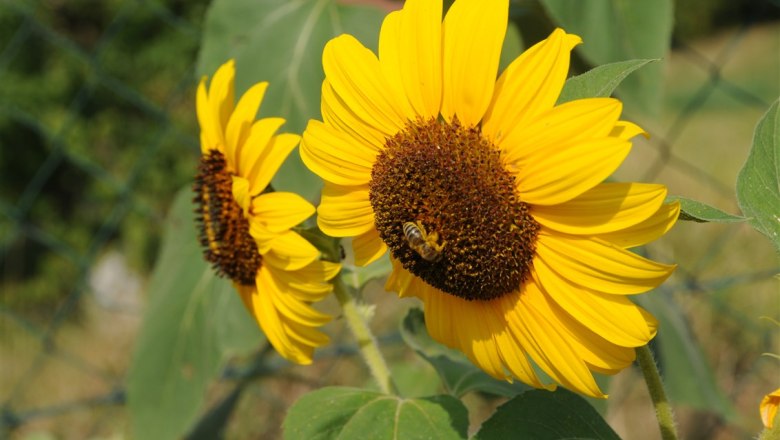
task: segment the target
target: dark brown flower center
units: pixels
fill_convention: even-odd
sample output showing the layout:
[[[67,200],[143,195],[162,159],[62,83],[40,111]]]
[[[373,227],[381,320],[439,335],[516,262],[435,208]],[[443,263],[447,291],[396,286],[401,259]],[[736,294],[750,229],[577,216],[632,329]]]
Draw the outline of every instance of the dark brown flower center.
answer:
[[[240,206],[232,195],[232,175],[227,169],[224,155],[216,150],[211,150],[206,154],[202,154],[193,186],[195,194],[194,202],[197,206],[196,213],[200,228],[199,239],[204,249],[205,259],[211,263],[219,276],[227,276],[235,282],[244,285],[254,285],[257,272],[261,266],[262,259],[255,242],[249,233],[249,224]]]
[[[503,165],[499,149],[482,137],[478,128],[464,128],[456,120],[452,123],[430,120],[409,123],[406,128],[387,141],[384,149],[375,160],[369,185],[369,197],[375,216],[375,225],[382,239],[405,268],[432,286],[452,295],[468,300],[490,300],[517,290],[528,275],[531,267],[539,225],[529,213],[529,206],[518,199],[514,178]]]

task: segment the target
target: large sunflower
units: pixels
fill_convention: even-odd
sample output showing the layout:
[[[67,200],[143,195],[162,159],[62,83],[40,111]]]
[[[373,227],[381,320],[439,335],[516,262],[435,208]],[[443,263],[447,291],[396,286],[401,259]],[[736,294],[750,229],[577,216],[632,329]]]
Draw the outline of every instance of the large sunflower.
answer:
[[[286,359],[302,364],[311,363],[314,348],[327,344],[329,338],[316,328],[329,321],[330,317],[313,309],[311,303],[320,300],[330,292],[332,287],[327,281],[335,276],[340,268],[338,264],[320,261],[317,249],[291,229],[315,213],[314,206],[295,193],[267,191],[271,179],[290,152],[298,145],[300,137],[292,134],[274,134],[285,121],[280,118],[255,119],[268,84],[264,82],[254,85],[234,105],[234,86],[235,68],[232,60],[218,68],[207,92],[205,77],[197,89],[197,114],[201,130],[201,159],[194,186],[204,254],[218,273],[231,279],[244,303],[277,351]]]
[[[554,381],[586,395],[604,397],[591,372],[614,373],[629,365],[635,357],[634,348],[646,344],[656,333],[656,320],[626,297],[658,287],[675,268],[652,261],[625,250],[661,237],[676,221],[680,206],[663,204],[667,189],[661,185],[633,183],[603,183],[629,153],[632,137],[644,131],[630,122],[620,121],[621,103],[612,98],[585,99],[555,106],[568,72],[570,51],[582,40],[559,29],[512,62],[496,81],[501,46],[507,27],[508,1],[456,0],[441,22],[442,0],[407,0],[402,10],[388,14],[381,28],[378,57],[349,35],[342,35],[328,42],[323,54],[322,121],[311,121],[303,135],[301,154],[306,165],[326,181],[317,215],[320,228],[331,236],[351,237],[357,264],[366,265],[390,250],[393,270],[385,288],[423,300],[428,331],[436,340],[460,350],[492,377],[510,380],[514,377],[534,386],[552,389],[556,384],[542,382],[529,358]]]

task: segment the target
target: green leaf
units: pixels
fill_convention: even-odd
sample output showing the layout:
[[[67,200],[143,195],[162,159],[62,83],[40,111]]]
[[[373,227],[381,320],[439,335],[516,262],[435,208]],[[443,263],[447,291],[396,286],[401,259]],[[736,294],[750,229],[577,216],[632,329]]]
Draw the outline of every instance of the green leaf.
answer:
[[[681,211],[679,219],[684,221],[705,222],[730,223],[741,222],[747,220],[746,218],[726,213],[718,209],[704,203],[689,199],[677,196],[668,196],[665,202],[679,201],[681,206]]]
[[[594,68],[583,74],[569,78],[566,82],[558,101],[559,104],[578,99],[598,97],[606,97],[610,96],[620,83],[629,75],[633,72],[650,63],[658,61],[650,59],[638,59],[602,65]]]
[[[746,216],[750,217],[749,222],[755,229],[769,237],[776,248],[780,251],[780,113],[778,109],[780,105],[780,100],[776,100],[759,122],[755,130],[752,148],[747,160],[737,178],[737,197],[740,208]]]
[[[514,438],[519,439],[549,440],[568,439],[587,439],[620,440],[619,436],[615,433],[598,413],[584,399],[565,389],[559,389],[554,392],[543,390],[534,390],[523,393],[500,406],[490,419],[484,422],[480,430],[473,439],[478,440],[494,440]]]
[[[435,368],[449,394],[459,397],[471,391],[477,391],[507,397],[511,397],[532,388],[520,382],[512,383],[496,380],[471,363],[463,354],[455,350],[448,348],[432,339],[425,328],[424,315],[420,309],[410,309],[401,324],[401,334],[404,341]]]
[[[286,0],[214,0],[206,14],[204,34],[198,61],[198,73],[211,76],[221,64],[231,58],[236,59],[236,90],[238,94],[253,84],[262,81],[270,82],[261,110],[261,115],[283,117],[288,120],[281,131],[301,134],[310,118],[320,118],[320,93],[324,76],[322,68],[322,50],[327,41],[342,33],[352,34],[372,50],[376,48],[383,13],[377,9],[363,6],[338,4],[335,0],[304,0],[293,2]],[[305,168],[297,151],[292,153],[273,180],[274,187],[278,190],[293,191],[312,201],[318,196],[322,185],[320,180]]]
[[[696,342],[688,327],[686,319],[669,295],[657,290],[656,292],[638,297],[637,301],[655,316],[659,322],[658,335],[654,341],[657,352],[665,387],[674,405],[688,405],[695,408],[720,414],[730,420],[734,420],[735,412],[731,404],[716,382],[713,372],[700,348],[701,344]]]
[[[466,439],[468,424],[468,415],[466,409],[460,401],[450,396],[438,396],[415,399],[408,399],[354,388],[336,387],[326,387],[303,396],[291,406],[283,425],[285,438],[290,440],[373,439]]]
[[[225,352],[256,347],[264,340],[255,323],[254,330],[249,329],[247,322],[249,318],[230,282],[216,277],[211,267],[204,261],[197,237],[193,215],[192,194],[190,188],[185,188],[177,195],[166,223],[162,248],[149,284],[150,301],[127,378],[128,405],[132,420],[133,437],[148,439],[180,438],[192,424],[203,403],[207,386],[216,376]]]
[[[633,59],[663,59],[670,46],[673,18],[673,0],[641,1],[609,0],[543,0],[542,2],[554,20],[567,31],[583,37],[583,44],[576,49],[591,65],[600,65]],[[626,104],[629,112],[637,110],[654,115],[659,114],[662,95],[663,75],[663,61],[649,66],[626,79],[617,92]]]
[[[362,267],[351,264],[343,264],[342,276],[351,286],[362,288],[371,280],[380,279],[388,275],[393,270],[387,253],[367,266]],[[351,245],[345,246],[350,249],[349,253],[351,253]]]

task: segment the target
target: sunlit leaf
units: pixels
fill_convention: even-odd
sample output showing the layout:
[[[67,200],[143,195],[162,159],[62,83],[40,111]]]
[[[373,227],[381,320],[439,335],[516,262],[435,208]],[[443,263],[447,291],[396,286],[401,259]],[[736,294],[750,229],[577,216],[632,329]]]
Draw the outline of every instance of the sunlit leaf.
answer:
[[[377,9],[363,6],[339,4],[334,0],[301,0],[297,1],[279,0],[214,0],[205,18],[203,41],[199,55],[198,68],[199,75],[212,75],[218,66],[232,58],[236,60],[236,92],[240,93],[256,82],[269,81],[270,85],[260,112],[261,116],[280,116],[288,119],[281,131],[301,134],[310,118],[320,118],[320,92],[324,76],[322,68],[322,50],[328,40],[342,33],[350,33],[372,50],[376,49],[381,21],[384,14]],[[311,200],[315,200],[321,188],[321,181],[304,167],[296,150],[290,156],[274,179],[273,184],[276,189],[296,192]]]
[[[436,369],[448,393],[459,397],[471,391],[477,391],[507,397],[513,396],[532,388],[519,382],[512,383],[496,380],[471,363],[463,354],[455,350],[448,348],[432,339],[425,328],[424,315],[420,309],[410,309],[401,325],[401,334],[405,342]]]
[[[378,440],[389,439],[465,439],[467,434],[468,416],[466,409],[460,401],[450,396],[438,396],[412,399],[398,397],[360,389],[340,387],[326,387],[305,395],[292,405],[284,422],[284,438],[290,440],[373,439]]]
[[[770,238],[776,248],[780,251],[780,113],[779,108],[780,100],[777,100],[758,123],[754,135],[752,149],[744,166],[740,172],[737,181],[737,197],[739,205],[744,214],[750,218],[749,222],[756,229]]]
[[[576,49],[591,65],[600,65],[634,59],[664,59],[670,45],[673,20],[673,0],[639,1],[605,0],[541,0],[555,22],[567,31],[581,36],[584,43]],[[617,91],[618,95],[623,99],[630,111],[639,110],[654,115],[659,113],[662,95],[663,76],[663,61],[648,66],[627,78]]]
[[[610,96],[623,80],[633,72],[648,64],[659,60],[643,59],[637,59],[607,64],[596,67],[585,73],[568,79],[558,100],[558,104],[578,99],[597,97],[606,97]]]
[[[240,351],[259,346],[265,341],[256,324],[252,323],[232,286],[228,281],[218,278],[203,259],[195,228],[191,189],[185,188],[177,195],[166,223],[162,249],[149,284],[150,301],[127,378],[128,402],[134,438],[155,439],[178,438],[189,429],[202,407],[207,386],[217,376],[224,353]]]
[[[746,218],[726,213],[716,208],[701,202],[677,196],[669,196],[665,202],[679,201],[681,208],[679,219],[684,220],[698,222],[733,223],[747,220]]]
[[[583,439],[620,440],[619,436],[613,431],[602,417],[581,397],[564,389],[559,389],[554,392],[543,390],[532,390],[515,397],[499,407],[491,417],[483,423],[473,440],[525,439],[546,440]]]

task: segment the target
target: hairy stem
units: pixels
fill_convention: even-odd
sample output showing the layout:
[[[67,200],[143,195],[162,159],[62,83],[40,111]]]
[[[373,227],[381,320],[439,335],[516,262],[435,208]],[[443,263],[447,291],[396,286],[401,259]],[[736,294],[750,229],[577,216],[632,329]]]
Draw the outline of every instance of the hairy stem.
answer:
[[[346,320],[357,341],[362,356],[382,392],[397,395],[399,394],[386,363],[379,349],[376,339],[369,329],[368,325],[363,316],[358,309],[354,296],[345,284],[341,277],[337,277],[335,281],[334,292],[342,308]]]
[[[655,361],[649,347],[647,345],[636,348],[637,358],[654,405],[659,426],[663,440],[678,440],[678,435],[676,430],[672,408],[667,398],[661,378]]]

